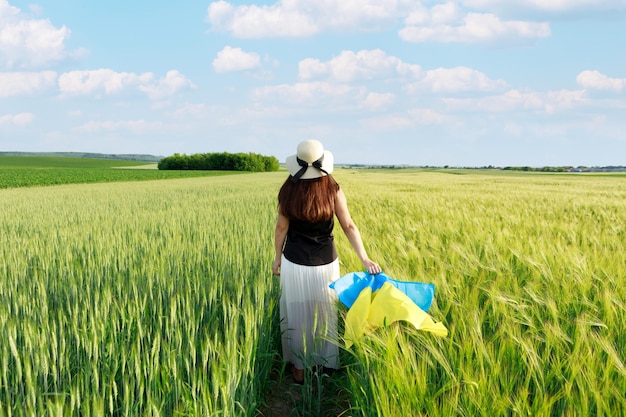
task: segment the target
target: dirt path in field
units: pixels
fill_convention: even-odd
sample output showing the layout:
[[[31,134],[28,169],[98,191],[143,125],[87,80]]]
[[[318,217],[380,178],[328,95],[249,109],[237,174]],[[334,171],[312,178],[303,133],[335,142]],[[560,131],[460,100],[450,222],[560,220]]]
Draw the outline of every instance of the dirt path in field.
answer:
[[[265,398],[265,403],[259,409],[259,416],[266,417],[282,417],[315,416],[326,417],[340,415],[349,408],[349,400],[345,392],[341,387],[341,375],[330,376],[313,374],[307,381],[304,386],[294,384],[290,374],[284,372],[276,372],[271,375],[271,388]]]
[[[296,402],[299,397],[301,398],[301,388],[290,383],[286,380],[283,380],[274,387],[273,386],[270,393],[266,398],[266,403],[264,406],[260,407],[261,415],[267,417],[289,417],[293,415],[292,413],[296,406]]]

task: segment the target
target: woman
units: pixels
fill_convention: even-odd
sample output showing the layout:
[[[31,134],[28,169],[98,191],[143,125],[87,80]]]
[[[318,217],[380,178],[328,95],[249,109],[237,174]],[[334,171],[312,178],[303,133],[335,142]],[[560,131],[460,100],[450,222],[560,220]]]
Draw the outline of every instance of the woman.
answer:
[[[275,231],[275,259],[272,266],[273,274],[280,275],[282,291],[280,305],[283,359],[293,365],[292,372],[296,383],[303,383],[305,367],[316,365],[331,369],[337,369],[339,365],[339,353],[337,341],[337,318],[336,297],[329,284],[340,277],[339,262],[333,239],[334,216],[336,216],[343,230],[363,265],[371,274],[381,273],[381,267],[367,256],[359,231],[349,213],[345,195],[331,174],[333,170],[333,155],[317,140],[308,140],[300,143],[297,148],[297,154],[286,158],[286,166],[290,175],[281,188],[278,195],[278,218]]]

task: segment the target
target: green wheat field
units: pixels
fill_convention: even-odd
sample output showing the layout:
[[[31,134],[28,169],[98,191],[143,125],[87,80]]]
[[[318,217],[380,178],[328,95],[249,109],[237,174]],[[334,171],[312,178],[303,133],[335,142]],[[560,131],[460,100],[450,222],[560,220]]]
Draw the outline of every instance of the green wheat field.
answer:
[[[449,337],[440,338],[399,323],[378,330],[342,354],[343,369],[332,377],[310,374],[304,387],[290,385],[280,366],[278,308],[279,280],[271,275],[277,192],[287,172],[229,175],[199,174],[190,178],[154,178],[159,171],[115,169],[114,180],[104,176],[113,166],[47,167],[41,181],[35,167],[10,167],[5,160],[0,171],[0,416],[626,416],[626,175],[548,174],[469,170],[336,170],[335,176],[345,190],[353,217],[358,225],[369,253],[392,278],[435,283],[437,295],[429,313],[449,329]],[[337,229],[336,238],[343,274],[362,269],[344,236]],[[279,414],[277,401],[289,410]]]

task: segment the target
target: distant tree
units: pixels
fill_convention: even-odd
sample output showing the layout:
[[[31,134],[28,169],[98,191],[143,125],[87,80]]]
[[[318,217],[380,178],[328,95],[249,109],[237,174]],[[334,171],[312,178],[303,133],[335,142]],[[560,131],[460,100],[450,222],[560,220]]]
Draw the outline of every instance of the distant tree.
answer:
[[[180,154],[176,153],[171,156],[163,158],[158,164],[158,168],[162,170],[214,170],[237,171],[264,172],[277,171],[279,168],[279,161],[273,156],[268,156],[252,153],[238,153],[234,154],[225,152],[223,153],[198,153],[190,155]]]
[[[280,166],[279,167],[279,162],[277,158],[273,156],[264,156],[263,159],[264,165],[264,169],[267,173],[268,172],[278,171]]]
[[[163,170],[184,170],[188,169],[188,163],[186,155],[181,155],[177,153],[169,157],[163,158],[158,164],[158,169]]]

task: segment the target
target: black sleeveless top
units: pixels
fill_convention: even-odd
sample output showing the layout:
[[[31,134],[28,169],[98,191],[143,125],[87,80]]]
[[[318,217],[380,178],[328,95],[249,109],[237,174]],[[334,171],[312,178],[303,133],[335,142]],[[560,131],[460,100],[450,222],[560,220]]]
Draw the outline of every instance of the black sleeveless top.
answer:
[[[285,246],[283,250],[283,254],[286,259],[296,264],[310,266],[316,266],[329,264],[337,258],[337,254],[334,242],[334,237],[332,233],[334,226],[334,216],[327,220],[316,222],[309,222],[300,220],[290,219],[287,234]]]

